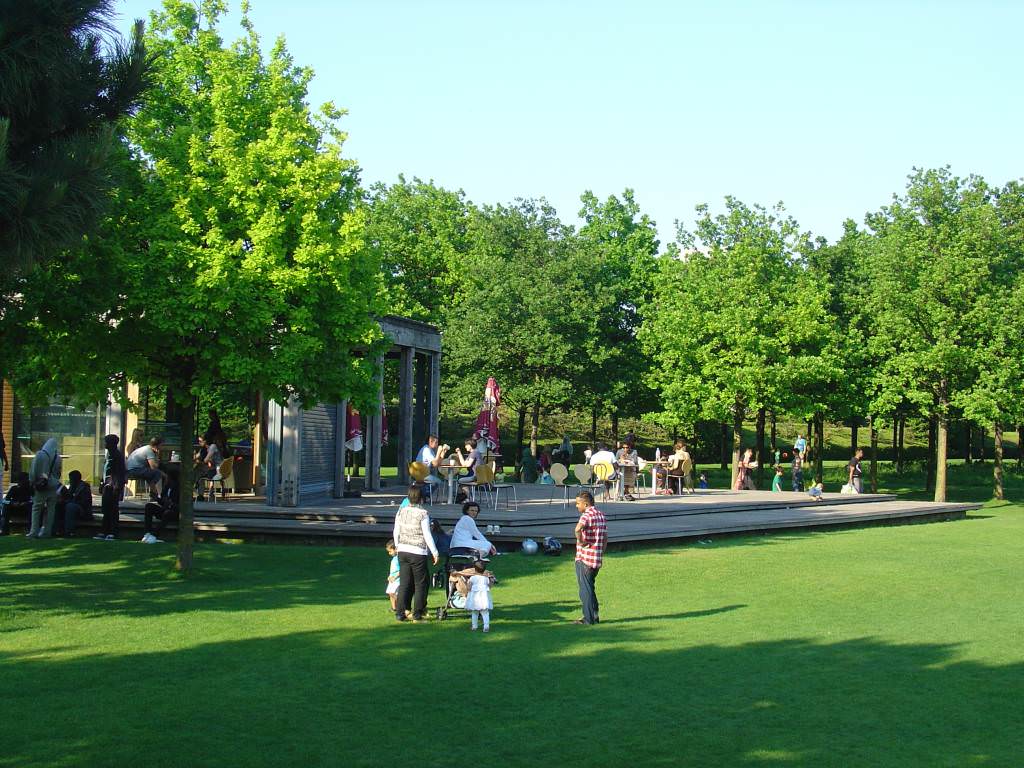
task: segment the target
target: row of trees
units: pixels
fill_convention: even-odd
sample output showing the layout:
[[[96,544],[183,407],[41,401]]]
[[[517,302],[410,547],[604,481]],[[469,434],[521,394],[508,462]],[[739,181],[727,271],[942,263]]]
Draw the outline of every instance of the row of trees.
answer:
[[[687,433],[705,421],[731,424],[734,476],[744,421],[756,419],[758,452],[764,455],[766,421],[782,416],[810,423],[819,479],[825,421],[867,426],[873,448],[881,431],[908,417],[923,417],[930,425],[929,485],[943,501],[949,422],[964,419],[992,425],[996,441],[995,495],[1002,497],[1002,431],[1024,421],[1021,361],[1024,357],[1023,192],[1017,181],[995,189],[979,177],[958,178],[947,169],[913,170],[904,193],[866,217],[863,226],[847,220],[841,239],[833,245],[802,230],[781,204],[769,209],[727,197],[722,213],[700,205],[692,230],[679,225],[676,240],[660,256],[653,223],[641,213],[630,191],[603,201],[584,193],[578,230],[563,224],[543,201],[521,200],[510,206],[475,207],[461,195],[418,180],[373,187],[370,198],[370,238],[387,258],[384,268],[392,305],[444,328],[446,352],[446,404],[452,409],[471,408],[487,373],[499,376],[519,417],[519,435],[530,418],[533,451],[539,414],[553,410],[583,410],[612,417],[642,416]]]
[[[226,384],[305,401],[350,399],[367,406],[375,394],[376,313],[393,312],[436,323],[445,333],[445,408],[456,412],[476,406],[486,375],[497,375],[517,416],[521,443],[528,422],[534,452],[540,414],[571,409],[612,418],[643,416],[686,432],[705,419],[732,423],[736,451],[742,420],[757,417],[761,445],[768,413],[812,420],[820,443],[824,420],[865,420],[874,434],[897,415],[921,414],[935,424],[936,499],[944,498],[945,440],[950,418],[966,416],[999,426],[1021,422],[1022,193],[1016,182],[994,190],[978,178],[958,179],[945,170],[913,172],[906,193],[846,231],[835,245],[813,239],[779,206],[770,210],[728,198],[720,214],[701,206],[692,230],[684,228],[660,256],[655,227],[628,190],[603,200],[584,192],[578,228],[566,225],[543,199],[477,207],[462,194],[416,179],[362,188],[355,163],[342,155],[341,111],[329,104],[314,112],[306,102],[311,71],[296,65],[281,40],[266,55],[245,12],[242,38],[227,45],[217,33],[225,2],[168,0],[129,44],[102,45],[107,2],[24,2],[19,37],[0,36],[0,194],[5,202],[0,285],[0,367],[28,401],[53,396],[96,402],[133,380],[162,386],[176,403],[183,435],[191,435],[196,394]],[[53,125],[45,101],[29,98],[48,61],[93,61],[46,85],[69,90],[50,99],[90,118]],[[183,499],[179,568],[191,567],[191,504]]]

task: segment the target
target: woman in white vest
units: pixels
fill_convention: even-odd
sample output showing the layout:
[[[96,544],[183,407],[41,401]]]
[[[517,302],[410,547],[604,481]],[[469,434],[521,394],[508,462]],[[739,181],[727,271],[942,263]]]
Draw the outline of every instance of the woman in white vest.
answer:
[[[432,555],[434,565],[439,561],[438,552],[430,530],[428,513],[421,506],[422,490],[415,486],[409,489],[407,506],[399,508],[395,518],[393,533],[400,569],[400,579],[396,602],[396,619],[404,622],[411,607],[413,622],[425,619],[426,604],[429,581],[428,554]]]

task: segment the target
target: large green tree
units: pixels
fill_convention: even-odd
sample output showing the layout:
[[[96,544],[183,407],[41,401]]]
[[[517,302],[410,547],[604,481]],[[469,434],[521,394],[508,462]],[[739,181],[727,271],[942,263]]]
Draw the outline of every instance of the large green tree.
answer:
[[[581,395],[591,400],[594,413],[605,410],[610,413],[615,435],[620,415],[636,417],[655,409],[656,399],[645,379],[651,361],[636,337],[645,312],[651,305],[658,244],[656,224],[640,211],[632,190],[626,189],[620,198],[614,195],[601,202],[590,190],[581,195],[582,207],[579,214],[584,223],[573,239],[574,246],[584,251],[587,258],[595,264],[587,276],[588,281],[607,299],[596,306],[595,331],[581,342],[588,352],[591,366],[579,387]]]
[[[443,324],[460,291],[465,261],[471,245],[468,231],[474,208],[462,191],[451,191],[416,178],[408,182],[402,175],[393,185],[377,184],[370,189],[368,239],[379,252],[384,277],[389,312],[436,324]]]
[[[280,39],[265,59],[257,34],[243,11],[244,35],[230,46],[223,43],[217,29],[225,3],[170,0],[153,16],[145,44],[157,55],[153,96],[132,121],[128,132],[138,157],[136,184],[121,189],[116,217],[108,223],[107,236],[34,279],[22,309],[38,330],[36,345],[17,374],[23,391],[50,390],[95,396],[112,383],[109,372],[118,371],[134,380],[166,386],[179,409],[182,440],[192,442],[196,393],[225,381],[240,382],[281,399],[370,401],[374,394],[374,348],[380,332],[372,316],[380,310],[380,268],[365,240],[365,212],[359,206],[356,166],[340,154],[343,136],[335,124],[341,113],[329,104],[314,114],[305,101],[311,71],[296,66]],[[177,568],[188,571],[192,562],[192,466],[185,460]],[[73,317],[59,297],[80,294],[85,289],[98,291],[109,305],[103,314]],[[53,379],[38,376],[52,364],[58,366]],[[53,360],[52,349],[65,349],[68,356]]]
[[[882,398],[905,398],[923,415],[937,421],[935,501],[946,501],[947,432],[952,410],[971,387],[982,367],[981,352],[993,336],[991,304],[1004,289],[1007,253],[1000,247],[1001,227],[989,187],[978,177],[957,178],[947,168],[913,171],[904,194],[866,220],[875,234],[866,253],[865,267],[870,278],[863,307],[875,328],[869,343],[880,362],[877,372]]]
[[[701,418],[733,423],[733,482],[736,476],[743,420],[750,414],[762,415],[767,408],[786,409],[802,403],[821,381],[835,379],[834,362],[827,349],[832,326],[826,307],[828,295],[799,256],[806,240],[795,221],[778,206],[771,210],[745,204],[729,196],[724,214],[712,215],[707,206],[699,206],[695,234],[679,227],[680,256],[661,259],[656,280],[653,307],[640,335],[655,361],[650,381],[661,393],[665,409],[678,420],[690,424]]]
[[[10,281],[30,266],[78,243],[100,221],[119,167],[115,156],[121,139],[120,120],[136,108],[146,83],[147,64],[140,20],[127,43],[113,34],[114,0],[0,0],[0,297],[13,290]]]

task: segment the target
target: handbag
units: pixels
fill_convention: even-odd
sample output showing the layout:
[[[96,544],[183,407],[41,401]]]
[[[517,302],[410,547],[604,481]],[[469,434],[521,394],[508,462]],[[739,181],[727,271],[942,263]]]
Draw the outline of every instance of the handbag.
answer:
[[[50,476],[53,470],[57,456],[56,452],[51,460],[50,466],[46,474],[38,477],[34,480],[33,485],[34,489],[38,491],[45,491],[49,486]]]

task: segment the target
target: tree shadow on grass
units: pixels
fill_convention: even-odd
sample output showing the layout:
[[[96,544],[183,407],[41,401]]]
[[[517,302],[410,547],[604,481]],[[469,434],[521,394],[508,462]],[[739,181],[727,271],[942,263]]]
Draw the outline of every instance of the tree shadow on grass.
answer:
[[[399,765],[456,765],[477,762],[484,753],[491,764],[506,766],[734,765],[851,766],[1016,766],[1024,749],[1019,692],[1024,684],[1024,663],[996,666],[960,659],[958,646],[935,644],[892,644],[868,638],[826,644],[800,638],[732,645],[676,645],[654,628],[625,622],[594,627],[530,626],[501,621],[488,637],[451,624],[388,625],[376,630],[316,631],[232,641],[199,643],[189,648],[50,658],[37,654],[1,654],[3,711],[17,714],[17,725],[6,730],[1,767],[132,765],[160,766]]]
[[[197,546],[195,573],[186,579],[172,572],[176,552],[173,544],[147,546],[134,542],[98,542],[90,540],[61,539],[36,541],[13,537],[0,539],[0,619],[0,632],[13,621],[24,622],[39,612],[71,610],[85,616],[98,617],[118,614],[138,617],[199,611],[273,610],[305,605],[334,606],[366,600],[386,601],[384,594],[389,559],[382,549],[326,547],[209,544]],[[501,583],[513,583],[517,577],[543,574],[557,567],[559,559],[513,555],[493,559],[491,565],[500,575]],[[430,603],[435,609],[444,602],[443,591],[431,590]]]

